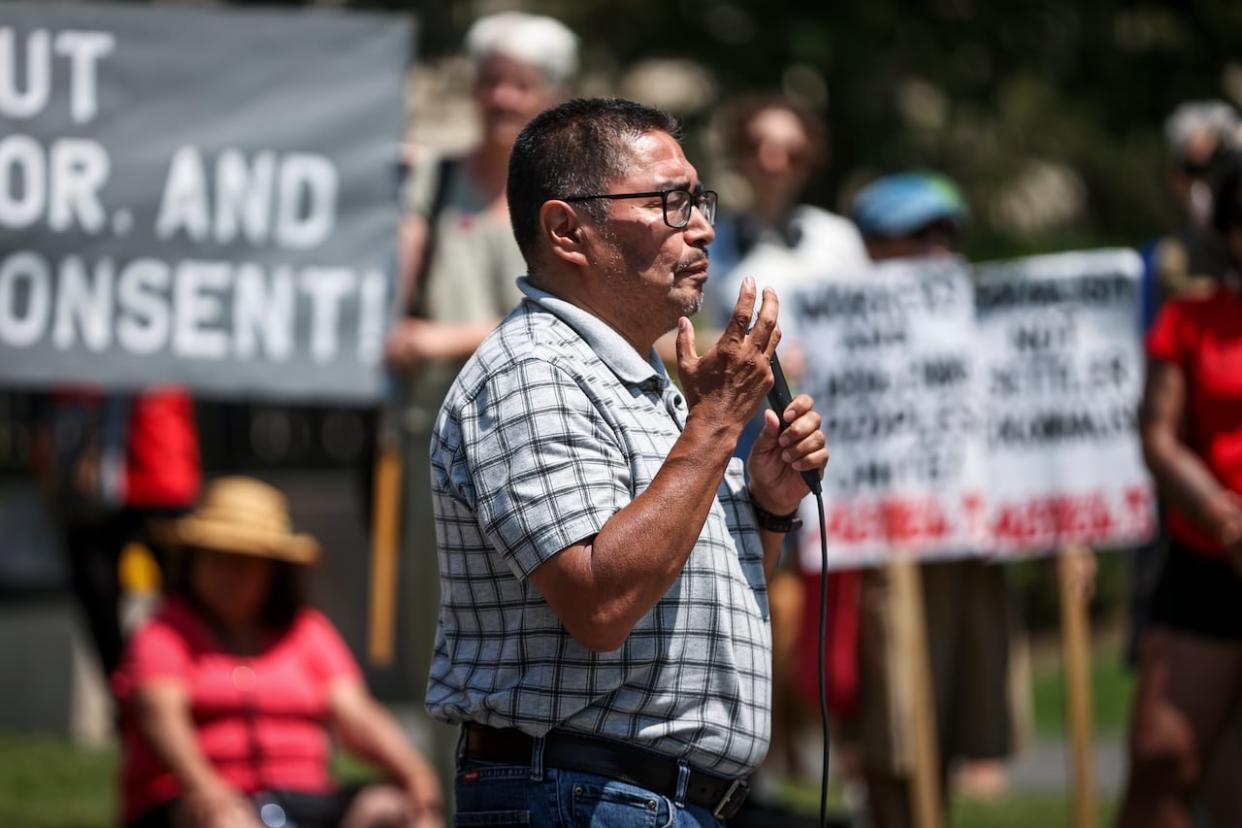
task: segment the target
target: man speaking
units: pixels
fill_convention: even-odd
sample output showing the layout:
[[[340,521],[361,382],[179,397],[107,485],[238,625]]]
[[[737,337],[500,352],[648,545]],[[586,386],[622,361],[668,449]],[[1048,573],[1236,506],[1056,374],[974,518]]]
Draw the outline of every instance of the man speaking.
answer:
[[[597,824],[710,825],[731,815],[746,796],[746,778],[766,753],[769,732],[770,652],[766,583],[797,505],[808,492],[801,471],[821,472],[829,455],[810,398],[799,395],[783,413],[786,429],[772,411],[749,459],[749,488],[740,460],[729,460],[738,437],[774,382],[769,360],[779,340],[776,295],[766,290],[754,327],[755,282],[744,280],[730,326],[711,350],[697,354],[689,319],[702,303],[717,195],[703,188],[674,135],[678,125],[667,114],[620,99],[573,100],[537,116],[519,135],[509,163],[508,201],[515,236],[530,273],[518,282],[526,298],[484,342],[457,378],[438,416],[431,450],[442,603],[426,705],[433,716],[463,725],[455,789],[461,824]],[[673,386],[652,349],[657,337],[678,326],[678,368],[683,392]]]

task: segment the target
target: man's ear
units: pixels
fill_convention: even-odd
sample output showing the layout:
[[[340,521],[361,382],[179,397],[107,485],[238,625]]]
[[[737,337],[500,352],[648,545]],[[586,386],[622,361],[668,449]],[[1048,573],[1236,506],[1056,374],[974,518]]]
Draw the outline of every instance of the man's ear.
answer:
[[[545,237],[551,255],[565,262],[579,266],[588,265],[587,247],[583,224],[575,208],[567,202],[556,200],[549,200],[541,206],[539,216],[540,231]]]

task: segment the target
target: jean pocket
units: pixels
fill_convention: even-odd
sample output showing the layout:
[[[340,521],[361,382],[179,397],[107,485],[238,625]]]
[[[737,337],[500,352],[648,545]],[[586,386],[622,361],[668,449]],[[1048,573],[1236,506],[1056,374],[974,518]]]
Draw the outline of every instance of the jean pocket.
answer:
[[[470,762],[458,771],[455,782],[457,809],[455,825],[472,826],[527,826],[533,821],[530,814],[531,772],[529,767]]]
[[[491,811],[459,812],[454,815],[454,826],[468,826],[472,828],[480,828],[485,825],[491,828],[499,828],[503,826],[529,826],[531,822],[530,812],[519,810],[508,810],[504,811]]]
[[[672,804],[664,797],[647,790],[619,782],[606,782],[599,784],[580,782],[574,785],[572,793],[572,812],[575,826],[607,826],[611,828],[661,828],[671,822]]]

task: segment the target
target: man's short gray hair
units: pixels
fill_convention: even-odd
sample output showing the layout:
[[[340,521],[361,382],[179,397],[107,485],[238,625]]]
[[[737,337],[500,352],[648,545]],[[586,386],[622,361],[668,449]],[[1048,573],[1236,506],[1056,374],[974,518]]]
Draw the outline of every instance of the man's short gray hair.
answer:
[[[578,37],[562,23],[550,17],[513,11],[498,13],[481,18],[472,25],[466,36],[466,50],[475,63],[480,64],[497,53],[541,69],[550,83],[559,85],[568,82],[577,70],[577,51]]]

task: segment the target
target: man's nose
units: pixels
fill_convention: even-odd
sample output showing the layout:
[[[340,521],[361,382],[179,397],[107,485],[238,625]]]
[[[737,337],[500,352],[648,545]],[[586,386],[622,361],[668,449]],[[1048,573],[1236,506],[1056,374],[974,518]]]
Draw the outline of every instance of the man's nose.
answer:
[[[686,236],[689,243],[696,246],[705,246],[715,239],[714,226],[708,220],[703,208],[702,202],[696,202],[691,212],[690,219],[685,228]]]

